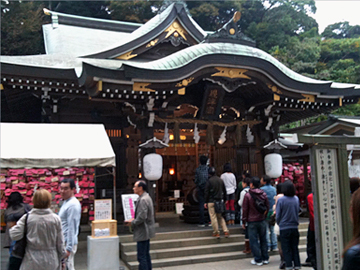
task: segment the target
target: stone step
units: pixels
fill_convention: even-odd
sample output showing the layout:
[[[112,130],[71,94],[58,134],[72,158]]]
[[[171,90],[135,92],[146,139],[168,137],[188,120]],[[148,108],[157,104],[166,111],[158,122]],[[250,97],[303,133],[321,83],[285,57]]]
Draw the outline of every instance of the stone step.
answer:
[[[151,241],[163,240],[180,239],[198,237],[205,237],[211,235],[212,231],[212,227],[206,227],[202,230],[184,231],[169,232],[161,233],[157,233],[154,238],[151,239]],[[120,242],[122,243],[126,243],[133,242],[133,236],[131,235],[121,235],[120,238]],[[241,234],[244,230],[238,226],[236,227],[231,227],[229,228],[230,234]]]
[[[158,249],[163,249],[179,247],[187,247],[199,245],[207,245],[217,243],[219,242],[219,240],[211,236],[212,231],[198,231],[198,236],[187,238],[171,238],[164,240],[156,240],[159,239],[163,239],[165,236],[159,233],[157,237],[151,239],[151,249],[157,250]],[[136,251],[136,244],[131,237],[131,242],[122,242],[122,236],[120,236],[120,251],[123,253],[129,252]],[[233,234],[233,232],[237,230],[230,230],[231,237],[227,238],[221,237],[220,241],[231,243],[230,242],[244,242],[244,234]],[[307,236],[307,229],[299,229],[300,236]]]
[[[151,241],[163,240],[178,239],[187,238],[207,236],[212,232],[212,228],[210,227],[206,227],[202,230],[184,231],[169,232],[163,233],[157,233],[155,237]],[[133,238],[132,234],[129,234],[125,235],[119,235],[120,239],[120,243],[128,243],[133,242]],[[236,227],[229,227],[230,234],[239,234],[243,233],[243,229],[238,225],[234,226]],[[299,226],[299,231],[303,231],[303,230],[307,231],[308,225],[308,223],[300,223]]]
[[[150,254],[152,259],[158,259],[183,257],[187,257],[196,255],[213,254],[228,252],[241,252],[244,248],[244,242],[227,242],[228,238],[221,241],[223,239],[215,239],[219,241],[218,243],[206,245],[189,246],[164,249],[154,249],[152,245],[151,246]],[[137,260],[137,254],[136,250],[131,252],[125,252],[121,254],[122,261],[130,262]],[[306,245],[306,236],[301,236],[299,243],[301,245]]]
[[[180,239],[160,240],[155,241],[151,240],[151,249],[157,250],[160,249],[166,249],[179,247],[188,247],[202,245],[208,245],[221,243],[244,242],[244,234],[236,234],[231,236],[228,238],[223,238],[217,239],[211,236],[203,237],[197,237]],[[130,243],[122,243],[121,248],[122,252],[131,252],[136,251],[136,245],[135,241]]]
[[[231,252],[226,252],[206,254],[198,255],[194,255],[183,257],[176,257],[157,259],[152,259],[152,267],[155,268],[174,266],[183,265],[211,262],[217,261],[221,261],[234,260],[246,258],[252,258],[252,254],[245,254],[241,252],[237,251]],[[138,261],[133,261],[131,262],[126,262],[127,267],[131,270],[138,269]],[[306,245],[299,245],[299,252],[302,252],[306,250]],[[278,254],[278,251],[273,251],[269,253],[270,256]],[[270,263],[271,265],[271,260]]]

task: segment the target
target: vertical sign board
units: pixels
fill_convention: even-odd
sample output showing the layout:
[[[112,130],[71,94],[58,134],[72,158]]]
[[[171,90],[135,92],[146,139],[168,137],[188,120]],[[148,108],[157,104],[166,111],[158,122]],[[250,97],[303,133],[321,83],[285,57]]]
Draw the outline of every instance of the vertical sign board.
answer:
[[[94,220],[111,220],[112,218],[112,200],[110,199],[98,199],[94,201],[94,212],[95,210],[94,216]]]
[[[317,149],[315,150],[317,174],[316,175],[317,194],[318,198],[318,209],[320,224],[320,228],[319,228],[321,239],[322,265],[324,270],[341,270],[341,253],[343,249],[342,223],[341,214],[341,208],[338,165],[336,149]]]
[[[218,119],[221,109],[223,98],[225,94],[225,92],[223,88],[218,86],[219,85],[212,85],[208,84],[206,87],[205,92],[203,99],[200,113],[200,117],[203,119],[215,120]]]
[[[124,216],[124,220],[128,220],[134,218],[135,218],[135,210],[136,206],[135,203],[138,199],[140,197],[136,194],[123,194],[121,195],[122,199],[122,203]]]

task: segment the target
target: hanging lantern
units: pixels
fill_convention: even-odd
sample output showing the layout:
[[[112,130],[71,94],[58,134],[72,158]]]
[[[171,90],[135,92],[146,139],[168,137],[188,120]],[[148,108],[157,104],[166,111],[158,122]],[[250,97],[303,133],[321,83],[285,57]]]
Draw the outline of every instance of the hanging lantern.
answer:
[[[175,173],[175,169],[174,168],[170,168],[169,170],[169,174],[172,175],[176,174]]]
[[[265,171],[266,175],[267,175],[271,178],[277,178],[281,176],[282,174],[282,157],[280,154],[276,153],[270,153],[272,154],[267,154],[264,159]]]
[[[162,177],[163,161],[162,156],[158,154],[152,153],[144,156],[143,161],[143,167],[144,175],[145,179],[150,180],[158,180]]]

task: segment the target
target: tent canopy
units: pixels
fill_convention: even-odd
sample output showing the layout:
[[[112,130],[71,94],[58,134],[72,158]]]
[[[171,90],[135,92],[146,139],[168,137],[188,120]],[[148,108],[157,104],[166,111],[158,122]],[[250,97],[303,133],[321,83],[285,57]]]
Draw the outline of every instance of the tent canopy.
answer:
[[[72,167],[106,167],[110,166],[115,167],[115,155],[110,142],[103,125],[99,124],[42,124],[8,123],[0,123],[1,133],[0,164],[1,168],[49,168]]]

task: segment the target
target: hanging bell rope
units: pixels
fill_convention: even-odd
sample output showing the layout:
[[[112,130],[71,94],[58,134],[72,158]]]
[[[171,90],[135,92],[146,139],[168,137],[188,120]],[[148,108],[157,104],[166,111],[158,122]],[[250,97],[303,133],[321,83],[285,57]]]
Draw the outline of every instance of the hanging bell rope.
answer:
[[[180,137],[180,133],[179,124],[178,122],[175,122],[174,127],[174,132],[173,130],[174,136],[174,143],[179,144],[177,143],[181,143]]]
[[[213,133],[213,126],[212,124],[208,124],[206,134],[206,143],[209,145],[215,145]]]
[[[237,145],[241,145],[242,143],[242,126],[238,124],[237,124],[235,132],[235,144]]]

